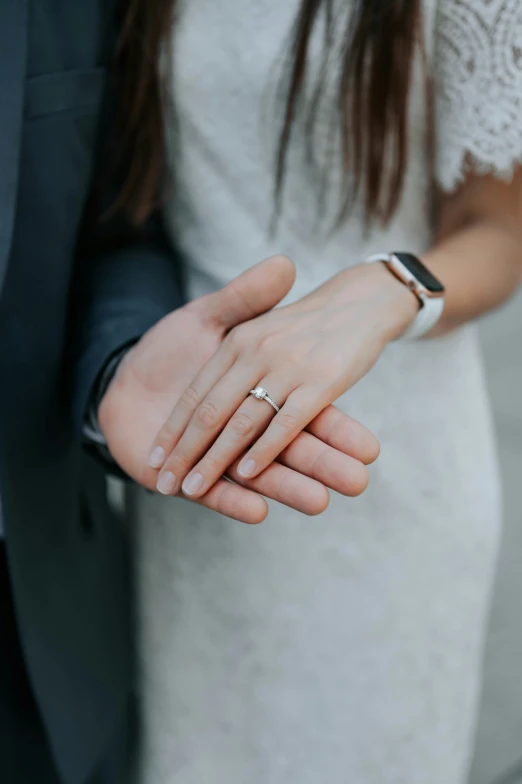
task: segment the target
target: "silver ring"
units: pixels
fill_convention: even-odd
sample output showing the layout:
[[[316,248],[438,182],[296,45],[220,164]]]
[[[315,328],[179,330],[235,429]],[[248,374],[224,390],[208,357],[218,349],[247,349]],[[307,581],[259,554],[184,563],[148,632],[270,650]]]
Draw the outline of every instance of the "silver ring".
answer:
[[[272,406],[277,413],[281,410],[279,407],[269,395],[265,389],[258,385],[255,389],[251,390],[249,394],[254,396],[257,400],[264,400]]]

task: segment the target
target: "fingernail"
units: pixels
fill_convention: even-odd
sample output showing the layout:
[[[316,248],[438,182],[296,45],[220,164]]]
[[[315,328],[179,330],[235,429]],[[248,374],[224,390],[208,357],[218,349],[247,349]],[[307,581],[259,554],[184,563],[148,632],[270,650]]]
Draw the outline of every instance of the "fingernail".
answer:
[[[161,467],[165,461],[166,455],[164,448],[160,446],[156,446],[151,452],[148,459],[148,465],[152,468],[156,469]]]
[[[190,496],[200,490],[203,485],[204,480],[203,476],[199,473],[195,473],[189,475],[184,481],[182,485],[182,489],[185,494]]]
[[[255,472],[256,468],[256,462],[252,459],[250,459],[245,462],[240,464],[238,468],[238,474],[243,477],[246,478],[250,477]]]
[[[161,493],[165,495],[170,495],[174,489],[176,482],[176,478],[173,473],[167,471],[160,476],[157,483],[157,490]]]

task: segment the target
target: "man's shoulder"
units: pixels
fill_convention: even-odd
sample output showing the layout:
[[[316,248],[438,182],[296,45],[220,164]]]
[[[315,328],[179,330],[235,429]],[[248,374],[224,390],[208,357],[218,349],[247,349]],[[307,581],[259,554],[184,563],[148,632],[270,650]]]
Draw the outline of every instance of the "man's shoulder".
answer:
[[[28,36],[28,49],[27,74],[29,78],[56,72],[88,69],[106,64],[110,58],[118,30],[119,20],[116,0],[77,0],[73,2],[52,0],[26,0],[30,5]]]

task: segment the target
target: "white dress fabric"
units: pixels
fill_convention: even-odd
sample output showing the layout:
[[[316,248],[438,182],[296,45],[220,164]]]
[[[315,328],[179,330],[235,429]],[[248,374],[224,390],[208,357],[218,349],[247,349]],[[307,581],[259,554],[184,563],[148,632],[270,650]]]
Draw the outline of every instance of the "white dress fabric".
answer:
[[[336,403],[375,432],[383,446],[366,493],[356,500],[333,495],[328,511],[310,519],[273,502],[266,523],[252,529],[179,499],[165,499],[138,492],[134,500],[143,743],[139,779],[145,784],[464,784],[470,754],[479,690],[482,645],[500,530],[500,491],[489,407],[475,328],[470,325],[440,340],[392,343],[372,371]],[[279,126],[270,100],[279,62],[298,8],[298,0],[185,0],[174,35],[171,85],[177,113],[177,130],[170,135],[170,154],[176,173],[176,189],[165,213],[174,239],[184,255],[187,285],[192,298],[214,290],[274,251],[287,253],[297,264],[297,284],[288,300],[300,298],[342,269],[377,251],[400,249],[421,253],[431,242],[424,81],[420,64],[412,91],[408,171],[402,204],[389,227],[365,233],[359,207],[336,234],[318,220],[314,179],[304,162],[299,127],[292,141],[282,215],[275,238],[268,233],[273,203],[273,157]],[[508,177],[522,154],[522,12],[517,0],[425,0],[424,25],[429,67],[436,83],[437,179],[446,190],[455,186],[470,165]],[[324,217],[334,219],[339,180],[334,172],[322,201]],[[320,62],[322,39],[319,27],[313,40],[311,69]],[[315,128],[319,155],[330,124]]]

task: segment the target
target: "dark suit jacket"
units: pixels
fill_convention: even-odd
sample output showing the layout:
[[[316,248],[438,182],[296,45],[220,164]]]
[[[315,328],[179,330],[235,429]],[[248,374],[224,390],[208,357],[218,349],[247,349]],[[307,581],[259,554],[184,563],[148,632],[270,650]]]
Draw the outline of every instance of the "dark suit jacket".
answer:
[[[115,104],[107,71],[114,44],[113,7],[107,0],[0,0],[0,486],[9,559],[21,636],[32,683],[64,782],[81,784],[99,760],[125,708],[131,675],[128,581],[123,537],[106,503],[104,471],[81,447],[81,421],[94,380],[113,350],[141,334],[181,302],[176,260],[158,230],[132,235],[121,228],[105,227],[97,238],[88,229],[79,261],[75,249],[93,174],[98,140],[107,135],[101,107]]]

